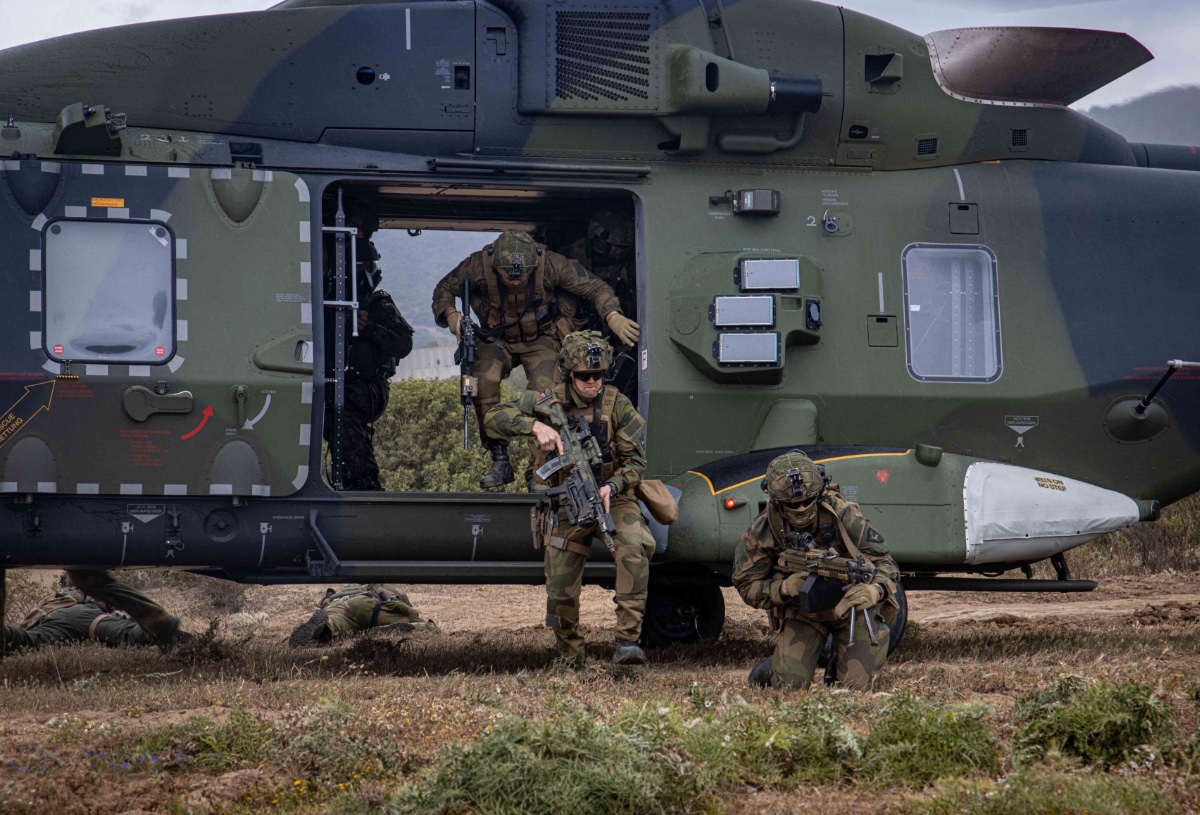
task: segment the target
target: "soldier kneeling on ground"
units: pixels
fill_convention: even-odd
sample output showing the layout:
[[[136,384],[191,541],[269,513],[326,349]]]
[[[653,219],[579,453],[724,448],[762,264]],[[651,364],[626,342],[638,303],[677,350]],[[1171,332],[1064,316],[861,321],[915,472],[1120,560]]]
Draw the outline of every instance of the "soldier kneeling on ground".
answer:
[[[329,588],[320,602],[320,607],[309,619],[295,628],[287,641],[292,648],[316,644],[325,645],[348,633],[370,629],[406,632],[439,630],[434,622],[422,619],[419,613],[412,605],[406,593],[393,583],[379,586],[350,585],[337,592]]]
[[[9,651],[24,648],[34,649],[46,645],[77,641],[95,640],[108,647],[156,645],[156,639],[128,616],[92,600],[76,588],[64,588],[42,602],[24,618],[20,626],[5,625],[4,630],[4,648]],[[177,630],[174,634],[175,641],[181,641],[191,636]]]
[[[899,572],[881,536],[862,515],[857,504],[848,502],[812,460],[798,449],[778,457],[769,464],[763,486],[769,499],[768,507],[752,523],[737,548],[733,584],[748,605],[767,610],[777,637],[774,655],[761,661],[750,673],[750,685],[805,688],[810,684],[827,639],[833,635],[836,680],[851,689],[867,690],[886,661],[890,631],[887,625],[897,612],[896,588]],[[791,571],[782,565],[799,551],[798,562],[805,562],[805,552],[818,556],[809,561],[845,566],[848,558],[859,577],[856,582],[830,587],[830,577],[810,577],[809,570]]]

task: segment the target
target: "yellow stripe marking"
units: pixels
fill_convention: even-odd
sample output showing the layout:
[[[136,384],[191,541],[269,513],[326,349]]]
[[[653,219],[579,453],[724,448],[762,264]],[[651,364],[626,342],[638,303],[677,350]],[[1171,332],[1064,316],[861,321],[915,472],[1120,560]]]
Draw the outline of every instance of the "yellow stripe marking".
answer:
[[[896,452],[861,454],[857,454],[819,459],[815,459],[814,463],[826,463],[845,460],[880,457],[901,457],[906,456],[913,451],[911,449],[903,452]],[[765,476],[765,472],[759,475],[722,489],[721,491],[716,491],[712,482],[706,475],[700,472],[689,470],[688,474],[695,475],[703,479],[710,489],[710,494],[715,496],[760,480]]]

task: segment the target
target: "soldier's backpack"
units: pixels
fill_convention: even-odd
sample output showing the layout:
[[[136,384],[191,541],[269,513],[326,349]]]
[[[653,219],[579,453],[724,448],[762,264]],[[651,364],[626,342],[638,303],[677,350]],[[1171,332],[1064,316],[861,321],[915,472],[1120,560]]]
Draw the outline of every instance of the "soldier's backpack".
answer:
[[[30,611],[22,621],[20,625],[21,629],[28,629],[35,626],[52,612],[64,608],[69,608],[82,602],[86,599],[79,590],[64,589],[57,592],[52,596],[41,601],[35,608]]]

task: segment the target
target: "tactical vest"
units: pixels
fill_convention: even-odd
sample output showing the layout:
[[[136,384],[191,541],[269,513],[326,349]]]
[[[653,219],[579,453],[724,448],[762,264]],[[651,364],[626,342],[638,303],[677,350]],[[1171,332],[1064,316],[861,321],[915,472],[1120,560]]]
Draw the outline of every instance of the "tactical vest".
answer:
[[[411,350],[412,329],[399,312],[390,294],[382,290],[375,290],[367,301],[359,305],[368,312],[368,320],[376,325],[381,337],[399,342],[405,332],[408,337],[407,343],[401,343],[404,347],[382,347],[379,343],[361,336],[355,338],[349,328],[347,353],[348,371],[347,381],[364,380],[388,380],[395,374],[397,361]]]
[[[602,455],[602,463],[599,472],[593,474],[600,485],[610,479],[615,471],[615,430],[613,426],[612,415],[619,392],[614,386],[606,385],[590,406],[591,411],[584,410],[577,413],[588,422],[592,433],[597,439]],[[562,383],[555,386],[552,391],[565,407],[568,416],[577,414],[571,397],[567,392],[568,384]],[[534,468],[535,470],[548,460],[548,452],[538,449]],[[587,412],[591,413],[590,419]]]
[[[486,249],[480,252],[483,274],[482,283],[486,300],[482,313],[475,306],[482,324],[481,338],[490,342],[500,338],[509,344],[532,341],[540,336],[554,336],[557,316],[557,302],[555,297],[547,293],[544,282],[547,253],[544,246],[537,244],[540,251],[537,263],[530,274],[524,288],[511,289],[502,283]],[[515,298],[522,291],[526,297],[521,309],[509,320],[509,298]]]

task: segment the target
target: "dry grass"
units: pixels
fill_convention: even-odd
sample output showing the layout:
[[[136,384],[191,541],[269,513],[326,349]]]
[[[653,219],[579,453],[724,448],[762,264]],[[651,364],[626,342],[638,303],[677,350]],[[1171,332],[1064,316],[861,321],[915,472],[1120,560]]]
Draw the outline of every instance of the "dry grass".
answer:
[[[852,694],[821,687],[801,695],[746,688],[746,670],[772,646],[760,619],[734,614],[719,643],[667,649],[646,670],[617,672],[605,665],[612,646],[598,645],[592,665],[580,673],[554,668],[549,633],[513,622],[444,633],[364,637],[329,648],[287,650],[281,639],[321,592],[315,588],[275,602],[282,589],[257,589],[224,603],[222,582],[150,571],[133,577],[157,599],[184,614],[192,630],[203,632],[211,616],[218,624],[173,654],[72,645],[11,656],[0,665],[0,813],[254,813],[471,812],[480,770],[506,755],[509,780],[537,770],[569,774],[571,752],[548,747],[563,740],[624,756],[625,765],[587,779],[593,790],[632,787],[625,811],[765,813],[935,813],[1200,812],[1200,593],[1189,595],[1197,576],[1126,577],[1083,597],[914,596],[914,606],[987,608],[1016,603],[1031,611],[1061,603],[1061,616],[992,615],[975,619],[950,616],[912,626],[872,694]],[[1090,769],[1061,748],[1098,711],[1105,722],[1124,722],[1124,699],[1171,721],[1177,738],[1149,752],[1127,744],[1108,768]],[[1115,711],[1088,705],[1045,724],[1046,766],[1022,767],[1014,759],[1014,742],[1029,727],[1031,694],[1055,687],[1065,675],[1083,675],[1117,690]],[[46,577],[9,572],[10,597],[43,597]],[[574,786],[529,797],[557,807]],[[1069,611],[1107,602],[1119,612],[1095,615]],[[1150,608],[1154,595],[1188,596]],[[530,812],[509,802],[486,812]],[[271,619],[234,612],[240,602]],[[591,642],[610,641],[611,633],[591,631]],[[693,774],[662,777],[662,766]]]

